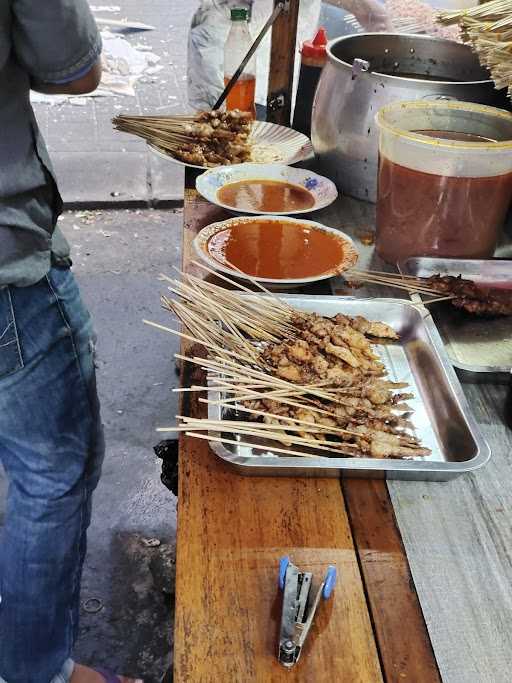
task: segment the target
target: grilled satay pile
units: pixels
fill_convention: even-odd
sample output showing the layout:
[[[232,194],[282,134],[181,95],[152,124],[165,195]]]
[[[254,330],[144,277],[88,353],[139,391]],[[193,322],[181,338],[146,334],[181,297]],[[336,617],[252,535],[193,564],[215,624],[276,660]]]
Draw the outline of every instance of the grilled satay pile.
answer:
[[[249,113],[234,110],[227,112],[214,111],[201,113],[195,116],[137,116],[119,115],[113,119],[115,129],[141,137],[149,143],[170,154],[174,157],[188,164],[205,167],[212,167],[242,163],[251,159],[251,145],[249,140],[252,126],[252,121]]]
[[[179,145],[174,154],[181,160],[194,165],[209,167],[242,163],[251,160],[251,148],[248,142],[252,123],[249,114],[235,110],[227,112],[214,111],[200,113],[195,122],[187,125],[184,130],[185,134],[189,137],[188,141]]]
[[[231,290],[190,274],[182,274],[181,280],[161,276],[170,283],[169,290],[178,295],[178,301],[162,296],[162,305],[183,323],[184,332],[163,328],[194,343],[191,354],[176,357],[207,371],[208,383],[183,388],[187,392],[199,392],[198,401],[215,406],[219,419],[179,417],[180,425],[163,431],[186,431],[188,436],[249,448],[256,454],[260,451],[271,456],[409,458],[430,456],[430,450],[421,446],[410,421],[412,410],[406,402],[414,396],[407,392],[407,383],[391,381],[377,352],[377,344],[397,343],[398,334],[386,323],[339,314],[331,318],[300,311],[286,301],[268,293],[264,296],[253,293],[221,273],[216,276],[230,284]],[[194,266],[211,274],[216,271],[196,260]],[[198,344],[205,348],[207,356],[194,350]]]
[[[315,434],[315,439],[324,444],[337,444],[340,449],[346,446],[344,454],[357,457],[398,458],[430,455],[430,450],[421,447],[417,439],[408,432],[412,426],[408,418],[411,409],[404,401],[413,398],[413,394],[396,391],[406,388],[408,384],[389,381],[386,377],[386,369],[371,345],[377,340],[398,340],[398,336],[392,328],[381,322],[371,322],[360,316],[352,318],[341,313],[330,319],[315,314],[299,313],[293,316],[292,322],[297,331],[297,339],[275,344],[268,344],[261,353],[262,358],[276,376],[302,387],[312,385],[326,388],[316,395],[306,393],[298,400],[303,404],[299,407],[270,398],[245,401],[242,405],[252,410],[271,414],[259,419],[268,424],[283,425],[288,417],[313,426],[338,430],[331,433],[322,431]],[[307,426],[298,436],[308,436]]]
[[[397,288],[410,293],[416,293],[433,298],[423,300],[426,305],[432,304],[441,301],[449,301],[451,305],[476,316],[503,316],[512,315],[512,289],[485,286],[468,279],[463,279],[462,275],[454,276],[436,274],[428,278],[392,273],[383,273],[379,271],[358,271],[352,270],[345,278],[348,286],[358,288],[364,283]]]
[[[451,304],[472,314],[483,316],[503,316],[512,315],[512,290],[480,286],[471,280],[463,279],[461,275],[456,277],[437,274],[429,278],[425,278],[424,282],[441,294],[452,295]]]

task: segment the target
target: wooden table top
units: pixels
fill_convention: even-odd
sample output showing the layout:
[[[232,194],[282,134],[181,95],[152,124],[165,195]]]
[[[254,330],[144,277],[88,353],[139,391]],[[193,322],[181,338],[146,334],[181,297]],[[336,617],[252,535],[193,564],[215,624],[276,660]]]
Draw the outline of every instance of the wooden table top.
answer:
[[[177,683],[324,682],[371,683],[379,681],[421,683],[508,683],[512,666],[512,639],[506,629],[512,610],[509,586],[512,578],[510,509],[512,488],[508,474],[512,438],[500,419],[506,387],[490,385],[466,385],[466,391],[479,424],[493,447],[493,461],[483,470],[447,483],[409,482],[357,479],[262,478],[238,476],[210,451],[207,442],[180,436],[174,679]],[[336,564],[340,576],[333,598],[321,606],[299,664],[288,672],[276,662],[281,599],[277,584],[278,559],[286,554],[301,568],[322,576],[328,564]],[[191,242],[202,227],[225,216],[224,212],[186,189],[183,243],[183,269],[193,270]],[[357,240],[372,223],[372,206],[344,199],[314,219],[338,227],[348,227]],[[181,410],[193,416],[204,415],[204,405],[187,393]],[[182,384],[199,383],[198,369],[186,363]],[[357,244],[367,256],[372,250]]]

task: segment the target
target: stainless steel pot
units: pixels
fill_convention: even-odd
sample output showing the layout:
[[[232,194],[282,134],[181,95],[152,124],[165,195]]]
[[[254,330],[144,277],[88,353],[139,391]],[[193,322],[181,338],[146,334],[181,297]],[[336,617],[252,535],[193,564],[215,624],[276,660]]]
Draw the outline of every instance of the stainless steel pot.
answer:
[[[330,42],[327,48],[328,60],[320,79],[314,101],[312,119],[312,142],[323,172],[334,180],[340,189],[352,196],[372,202],[376,202],[378,135],[374,117],[381,106],[398,100],[439,99],[461,100],[508,108],[503,91],[497,91],[486,70],[479,65],[477,58],[468,46],[446,40],[419,35],[368,33],[343,37]]]

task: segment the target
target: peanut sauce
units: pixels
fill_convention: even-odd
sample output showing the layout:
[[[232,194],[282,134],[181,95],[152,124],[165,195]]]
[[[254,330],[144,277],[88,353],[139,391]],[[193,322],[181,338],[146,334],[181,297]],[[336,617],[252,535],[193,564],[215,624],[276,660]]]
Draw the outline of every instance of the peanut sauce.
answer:
[[[237,210],[246,210],[270,213],[285,213],[300,210],[307,210],[314,206],[315,200],[311,192],[300,186],[282,181],[266,180],[245,180],[225,185],[218,191],[217,198],[223,204]]]
[[[232,264],[245,273],[255,277],[277,279],[297,279],[320,275],[335,269],[344,259],[344,244],[341,238],[314,227],[285,221],[256,220],[233,225],[216,233],[208,241],[208,253],[221,264]]]

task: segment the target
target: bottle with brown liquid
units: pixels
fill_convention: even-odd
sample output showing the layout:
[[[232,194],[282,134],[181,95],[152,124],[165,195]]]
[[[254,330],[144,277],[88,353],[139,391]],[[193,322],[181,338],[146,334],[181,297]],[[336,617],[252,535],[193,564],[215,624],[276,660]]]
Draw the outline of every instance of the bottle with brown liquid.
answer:
[[[327,60],[326,46],[328,41],[326,30],[321,27],[317,32],[313,40],[304,42],[301,51],[301,64],[295,109],[292,127],[296,130],[310,137],[311,133],[311,126],[312,108],[314,97],[320,76],[322,70]]]
[[[231,12],[231,26],[225,46],[224,55],[224,83],[227,84],[240,65],[252,45],[252,40],[248,25],[248,11],[243,8],[233,8]],[[253,56],[226,99],[226,107],[228,111],[236,109],[246,112],[250,112],[253,118],[256,118],[255,100],[256,78],[256,58]]]

